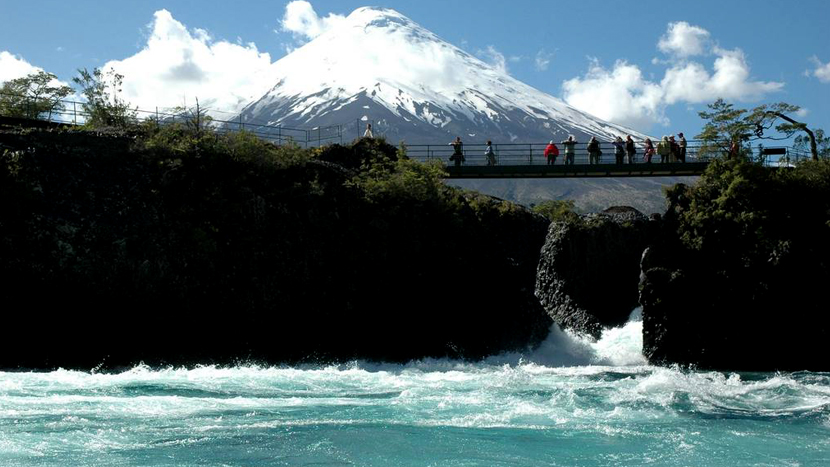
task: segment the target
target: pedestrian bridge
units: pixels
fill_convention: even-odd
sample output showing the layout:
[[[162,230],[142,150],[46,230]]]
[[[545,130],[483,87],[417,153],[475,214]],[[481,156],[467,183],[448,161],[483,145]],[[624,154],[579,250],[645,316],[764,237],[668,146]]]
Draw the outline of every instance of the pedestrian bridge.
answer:
[[[492,144],[496,156],[494,165],[489,165],[484,153],[486,145],[464,145],[463,151],[465,160],[459,167],[449,160],[454,151],[450,145],[405,145],[408,158],[424,162],[436,160],[445,163],[449,179],[542,178],[642,177],[700,176],[713,159],[720,156],[709,151],[705,156],[698,141],[689,141],[685,162],[674,160],[661,161],[660,156],[655,154],[650,163],[643,160],[644,149],[642,143],[637,143],[637,153],[631,162],[626,158],[618,165],[611,143],[601,143],[602,155],[598,164],[590,164],[585,142],[577,145],[573,164],[564,164],[563,145],[557,144],[561,153],[551,165],[543,155],[546,144]],[[797,160],[809,156],[786,147],[776,148],[766,148],[758,152],[767,166],[775,168],[792,166]]]

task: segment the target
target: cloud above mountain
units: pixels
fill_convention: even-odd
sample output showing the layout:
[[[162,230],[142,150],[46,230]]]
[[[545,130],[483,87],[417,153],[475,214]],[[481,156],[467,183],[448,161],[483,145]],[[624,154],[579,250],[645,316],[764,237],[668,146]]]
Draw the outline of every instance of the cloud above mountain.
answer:
[[[122,60],[109,61],[101,68],[106,69],[111,68],[125,76],[123,86],[124,98],[133,105],[149,110],[184,105],[193,106],[197,97],[203,106],[228,111],[227,117],[255,96],[260,95],[271,83],[269,74],[272,64],[270,54],[259,51],[254,43],[234,43],[223,40],[216,40],[206,31],[198,28],[190,29],[176,19],[166,10],[158,10],[148,26],[148,41],[138,53]]]
[[[655,60],[656,65],[663,63],[667,65],[662,78],[658,81],[647,79],[638,66],[619,59],[611,69],[606,69],[595,59],[591,59],[588,70],[584,75],[564,81],[562,85],[563,97],[567,102],[577,108],[609,121],[646,131],[654,125],[666,125],[670,123],[665,114],[666,107],[677,103],[696,104],[711,102],[719,98],[741,101],[755,101],[784,88],[784,82],[755,81],[751,78],[750,67],[745,55],[740,49],[724,49],[714,44],[707,30],[682,22],[668,24],[666,32],[658,41],[657,48],[667,56],[667,61]],[[713,57],[714,61],[711,72],[699,61],[692,60],[691,57]]]
[[[295,35],[307,40],[311,40],[345,20],[345,16],[330,13],[327,17],[320,17],[309,2],[304,0],[295,0],[287,3],[281,23],[282,30],[294,33]]]

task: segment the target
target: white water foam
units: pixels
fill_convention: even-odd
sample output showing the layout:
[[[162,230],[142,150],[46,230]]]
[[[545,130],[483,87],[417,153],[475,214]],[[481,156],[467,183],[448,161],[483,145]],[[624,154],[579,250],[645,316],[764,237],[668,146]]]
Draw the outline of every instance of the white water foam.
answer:
[[[510,352],[489,358],[485,362],[492,364],[511,364],[532,363],[548,367],[565,367],[590,365],[611,366],[639,366],[646,365],[647,361],[642,353],[642,322],[641,307],[633,310],[626,325],[616,328],[606,329],[598,339],[570,331],[564,331],[554,323],[547,338],[535,349],[527,353]]]

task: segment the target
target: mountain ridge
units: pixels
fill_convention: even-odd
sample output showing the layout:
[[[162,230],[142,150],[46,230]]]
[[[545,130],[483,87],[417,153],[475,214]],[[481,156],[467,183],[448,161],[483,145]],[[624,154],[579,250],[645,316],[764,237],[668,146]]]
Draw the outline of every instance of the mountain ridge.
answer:
[[[563,139],[572,134],[582,141],[593,135],[605,140],[629,134],[641,140],[646,135],[593,117],[498,70],[446,41],[394,10],[386,8],[362,7],[351,13],[345,20],[275,63],[273,73],[274,86],[265,94],[244,107],[239,117],[244,122],[256,122],[304,128],[356,123],[375,121],[374,133],[395,142],[402,140],[412,143],[445,142],[459,135],[464,139],[503,141],[546,141],[550,139]]]

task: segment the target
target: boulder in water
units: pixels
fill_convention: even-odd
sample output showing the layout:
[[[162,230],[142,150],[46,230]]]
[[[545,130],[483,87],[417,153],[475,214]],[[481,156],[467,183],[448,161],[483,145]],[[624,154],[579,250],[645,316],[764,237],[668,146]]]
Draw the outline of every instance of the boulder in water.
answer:
[[[639,278],[639,265],[641,253],[648,243],[653,223],[644,215],[631,207],[612,207],[603,212],[585,215],[573,221],[551,223],[537,272],[536,293],[548,313],[560,327],[599,337],[603,328],[622,325],[638,303],[637,285]]]

